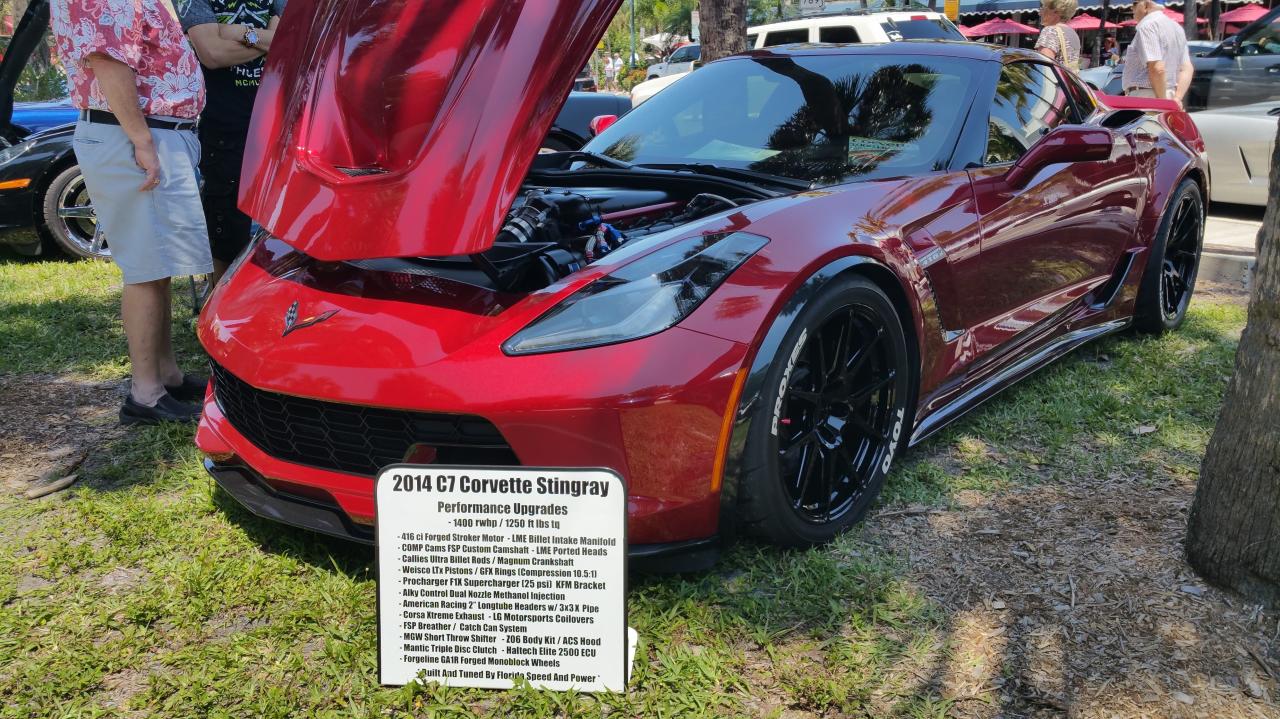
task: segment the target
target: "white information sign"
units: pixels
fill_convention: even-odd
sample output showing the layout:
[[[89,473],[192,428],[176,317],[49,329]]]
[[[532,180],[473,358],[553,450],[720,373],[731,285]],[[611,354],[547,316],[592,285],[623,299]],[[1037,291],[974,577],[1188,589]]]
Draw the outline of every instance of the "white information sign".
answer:
[[[384,468],[376,479],[379,652],[380,682],[386,685],[403,685],[421,676],[450,686],[508,688],[521,675],[533,685],[551,690],[624,691],[628,672],[628,633],[626,623],[626,493],[622,479],[610,470],[394,465]]]

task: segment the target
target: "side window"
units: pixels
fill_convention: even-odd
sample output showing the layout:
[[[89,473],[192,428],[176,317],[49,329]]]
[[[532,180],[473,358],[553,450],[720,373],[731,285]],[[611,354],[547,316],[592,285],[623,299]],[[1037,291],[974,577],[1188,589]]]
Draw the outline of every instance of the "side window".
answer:
[[[845,26],[827,26],[819,28],[819,43],[859,43],[860,39],[856,30],[851,26]]]
[[[1074,110],[1066,91],[1051,68],[1041,63],[1017,62],[1003,66],[997,85],[995,100],[990,114],[988,143],[985,158],[986,164],[996,164],[1015,161],[1042,136],[1054,127],[1071,121]]]
[[[773,31],[766,34],[763,46],[768,47],[796,43],[804,43],[809,41],[809,32],[808,28],[797,28],[799,29]]]
[[[687,62],[691,59],[687,48],[681,48],[673,52],[668,61],[672,63],[678,63]]]
[[[758,34],[748,34],[746,37],[746,49],[749,50],[754,49],[756,45]]]
[[[1073,73],[1065,71],[1060,67],[1056,69],[1058,77],[1062,81],[1070,95],[1076,110],[1069,122],[1082,122],[1094,113],[1097,108],[1094,98],[1081,81]]]
[[[1280,54],[1280,18],[1276,18],[1268,24],[1260,26],[1246,36],[1240,38],[1240,46],[1242,54]]]

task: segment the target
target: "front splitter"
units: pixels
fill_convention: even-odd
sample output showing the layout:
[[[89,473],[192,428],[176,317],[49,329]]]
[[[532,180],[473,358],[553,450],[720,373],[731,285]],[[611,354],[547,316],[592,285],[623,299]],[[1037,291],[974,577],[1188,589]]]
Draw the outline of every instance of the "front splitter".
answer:
[[[366,545],[373,545],[375,541],[374,527],[354,522],[335,505],[281,492],[270,486],[252,468],[236,464],[220,464],[206,458],[203,466],[220,487],[246,509],[255,515],[275,522]],[[720,544],[716,536],[703,539],[654,544],[633,544],[628,547],[629,569],[639,572],[666,573],[706,570],[719,558]]]

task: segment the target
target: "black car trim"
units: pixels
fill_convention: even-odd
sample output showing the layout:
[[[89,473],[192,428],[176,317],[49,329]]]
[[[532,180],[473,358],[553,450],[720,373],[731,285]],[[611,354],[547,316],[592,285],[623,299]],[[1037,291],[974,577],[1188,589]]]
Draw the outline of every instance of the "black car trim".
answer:
[[[370,546],[375,542],[374,527],[353,522],[338,506],[283,492],[269,486],[259,473],[244,464],[218,463],[206,458],[203,463],[206,470],[216,483],[250,513],[275,522]],[[714,564],[719,554],[719,543],[716,537],[665,543],[628,545],[628,558],[632,569],[654,572],[700,571]]]

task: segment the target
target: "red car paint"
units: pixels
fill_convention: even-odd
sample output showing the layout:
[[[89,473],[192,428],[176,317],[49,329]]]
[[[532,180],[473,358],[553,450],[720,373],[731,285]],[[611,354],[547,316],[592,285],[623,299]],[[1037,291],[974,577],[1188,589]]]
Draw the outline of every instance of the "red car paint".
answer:
[[[281,22],[279,40],[272,43],[272,59],[285,58],[266,70],[258,94],[242,172],[240,206],[270,231],[311,256],[324,260],[475,253],[490,247],[528,168],[570,88],[622,0],[520,0],[451,2],[429,0],[342,2],[335,0],[301,0]]]
[[[1075,332],[1111,328],[1131,315],[1147,251],[1171,191],[1187,176],[1206,186],[1207,166],[1151,116],[1134,130],[1106,130],[1103,107],[1078,128],[1045,138],[1094,153],[1101,135],[1111,139],[1105,159],[1047,165],[1010,184],[1007,167],[985,167],[845,184],[765,200],[691,223],[663,242],[715,232],[745,231],[772,239],[678,326],[646,338],[603,347],[512,358],[500,345],[555,304],[625,261],[609,257],[524,298],[409,279],[391,279],[327,260],[475,251],[488,245],[554,109],[531,91],[495,127],[490,96],[471,96],[469,83],[408,99],[399,95],[351,105],[333,100],[345,77],[366,78],[387,64],[400,85],[439,77],[428,52],[345,53],[334,38],[375,35],[389,2],[363,12],[335,7],[329,21],[294,12],[294,27],[310,21],[318,38],[278,55],[264,78],[265,106],[255,116],[257,158],[245,169],[243,205],[276,236],[214,292],[201,319],[199,337],[216,363],[257,389],[340,404],[475,415],[491,421],[523,464],[535,466],[606,466],[627,479],[631,541],[640,546],[703,539],[722,531],[719,483],[733,481],[732,467],[719,476],[736,411],[750,398],[734,396],[743,374],[766,357],[766,333],[785,316],[784,307],[816,272],[850,259],[900,301],[920,372],[913,442],[1040,365],[1024,362]],[[373,521],[371,478],[284,462],[259,450],[226,420],[211,392],[197,437],[198,446],[221,463],[246,465],[278,492],[334,503],[359,524]],[[561,96],[581,63],[579,42],[612,4],[548,2],[540,13],[530,3],[511,3],[512,28],[536,15],[571,39],[559,78],[537,74],[546,96]],[[966,44],[920,43],[912,53],[1003,61],[1039,59],[1035,54]],[[331,320],[281,338],[287,311],[295,302],[307,316],[337,309]],[[329,170],[343,164],[388,167],[388,175],[349,180]],[[465,117],[466,143],[449,146],[465,130],[434,110],[444,94]],[[540,40],[523,49],[513,37],[505,50],[522,59],[544,50]],[[1113,276],[1123,280],[1109,304],[1098,297]],[[499,53],[490,34],[477,31],[490,58]],[[455,45],[416,36],[416,45],[441,49]],[[439,126],[432,133],[411,124],[410,115]],[[1130,255],[1138,271],[1117,273]],[[891,52],[873,47],[838,52]],[[471,133],[482,114],[485,132]]]

